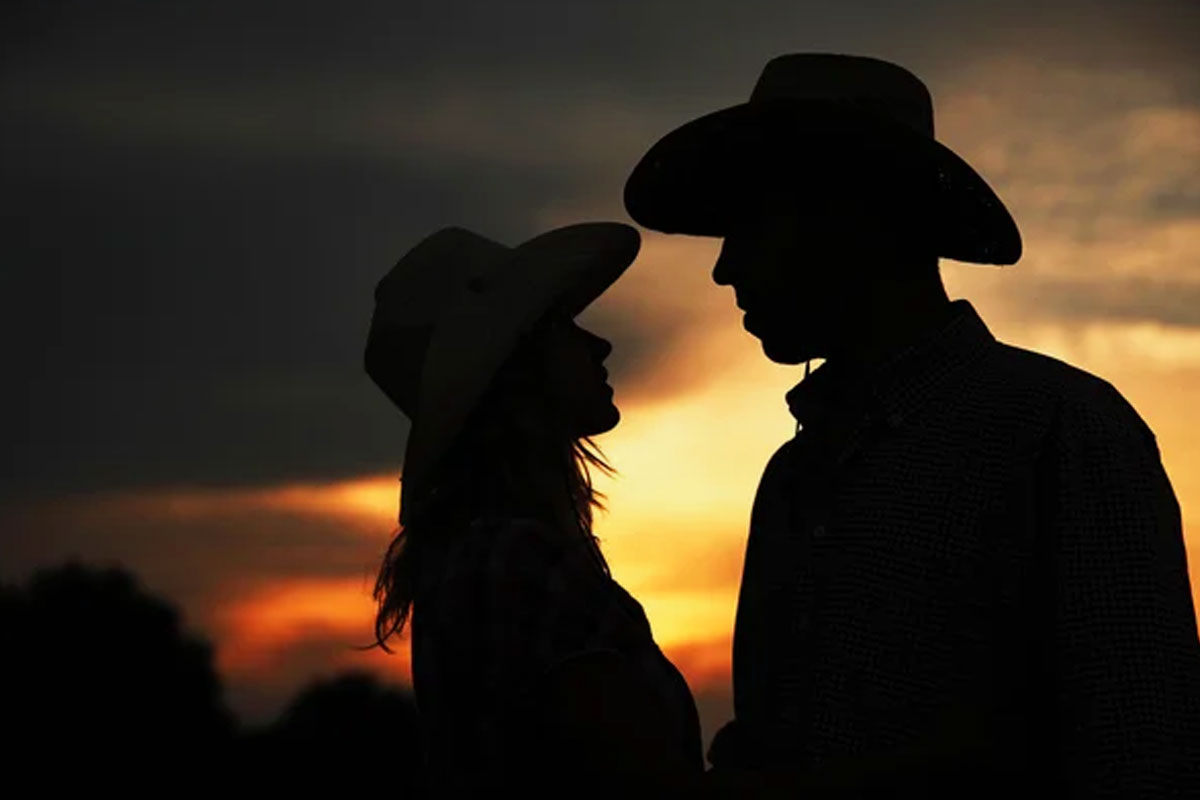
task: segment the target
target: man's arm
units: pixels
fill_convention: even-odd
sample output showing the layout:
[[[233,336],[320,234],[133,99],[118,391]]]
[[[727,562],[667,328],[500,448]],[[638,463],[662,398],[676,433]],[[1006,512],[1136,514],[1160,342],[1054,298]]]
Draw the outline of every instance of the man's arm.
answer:
[[[1178,503],[1164,471],[1152,433],[1116,390],[1106,384],[1095,399],[1065,402],[1044,458],[1039,547],[1050,586],[1052,617],[1047,622],[1046,675],[1051,729],[1049,763],[1056,766],[1062,795],[1084,797],[1141,797],[1200,796],[1200,644],[1190,590]]]

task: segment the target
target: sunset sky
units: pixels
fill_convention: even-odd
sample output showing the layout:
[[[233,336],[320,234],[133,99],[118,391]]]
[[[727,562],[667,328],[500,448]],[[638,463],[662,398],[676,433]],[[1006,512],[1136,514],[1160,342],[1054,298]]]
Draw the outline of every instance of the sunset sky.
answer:
[[[569,221],[626,218],[620,196],[629,169],[657,137],[691,117],[745,100],[765,61],[779,53],[817,49],[894,59],[923,77],[934,95],[938,137],[975,166],[1007,202],[1024,235],[1025,257],[1009,269],[942,262],[950,295],[970,299],[999,339],[1058,357],[1112,381],[1153,428],[1183,511],[1195,598],[1200,589],[1200,263],[1200,4],[1180,2],[765,2],[564,2],[39,2],[8,3],[0,21],[0,350],[7,378],[0,402],[0,579],[15,580],[69,558],[127,565],[214,642],[230,705],[248,721],[266,720],[307,680],[359,665],[404,681],[408,657],[349,651],[371,640],[371,583],[394,524],[406,423],[360,369],[374,285],[402,253],[435,228],[459,224],[510,244]],[[781,397],[802,373],[769,363],[742,326],[730,291],[709,279],[720,241],[645,233],[639,261],[581,319],[616,344],[609,368],[625,421],[599,441],[620,475],[602,484],[610,509],[597,526],[616,577],[644,604],[659,642],[692,682],[709,732],[729,715],[730,638],[750,503],[764,462],[795,428]]]

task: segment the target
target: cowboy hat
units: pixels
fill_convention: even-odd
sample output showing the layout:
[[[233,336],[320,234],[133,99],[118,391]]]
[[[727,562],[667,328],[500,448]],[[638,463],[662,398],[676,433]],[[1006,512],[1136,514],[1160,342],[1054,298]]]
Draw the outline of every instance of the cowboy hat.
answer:
[[[412,422],[405,453],[401,506],[402,516],[415,489],[427,480],[488,387],[490,381],[524,335],[552,308],[574,317],[609,287],[633,261],[641,245],[637,229],[621,223],[591,222],[556,228],[512,248],[460,227],[444,228],[425,238],[403,256],[374,289],[375,304],[363,363],[369,376]]]
[[[1019,231],[1007,209],[983,178],[959,156],[934,138],[933,106],[929,91],[915,75],[895,64],[867,57],[803,52],[775,57],[763,70],[747,102],[704,115],[668,133],[650,148],[629,176],[624,191],[625,208],[639,225],[664,232],[721,237],[755,199],[784,185],[821,192],[833,190],[856,195],[880,208],[908,231],[917,231],[938,256],[974,263],[1011,264],[1019,259],[1022,247]]]

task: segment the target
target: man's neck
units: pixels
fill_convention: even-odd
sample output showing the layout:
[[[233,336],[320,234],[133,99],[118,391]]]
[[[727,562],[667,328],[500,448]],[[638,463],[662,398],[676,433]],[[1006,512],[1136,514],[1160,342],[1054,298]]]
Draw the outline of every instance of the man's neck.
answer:
[[[844,332],[840,346],[829,358],[847,365],[866,368],[884,361],[930,335],[945,325],[952,313],[952,305],[939,279],[931,283],[899,286],[882,284],[865,293],[855,304],[855,312],[851,326]]]

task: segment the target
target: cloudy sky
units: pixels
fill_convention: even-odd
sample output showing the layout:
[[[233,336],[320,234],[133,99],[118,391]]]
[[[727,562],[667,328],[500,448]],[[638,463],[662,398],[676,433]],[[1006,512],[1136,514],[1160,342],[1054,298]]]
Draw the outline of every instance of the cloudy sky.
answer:
[[[904,64],[928,82],[936,102],[938,136],[977,167],[1008,203],[1025,236],[1025,258],[1005,270],[944,262],[950,293],[971,299],[1000,339],[1064,358],[1115,383],[1153,428],[1183,509],[1195,587],[1200,549],[1200,432],[1192,421],[1200,393],[1200,66],[1191,46],[1200,33],[1200,7],[1192,2],[807,1],[265,2],[41,1],[7,3],[0,24],[0,353],[8,379],[0,396],[0,576],[12,581],[69,557],[127,564],[214,640],[231,701],[249,719],[270,714],[302,680],[354,664],[403,680],[407,659],[346,651],[370,638],[369,587],[394,519],[405,423],[360,371],[373,284],[417,239],[443,225],[463,225],[512,245],[550,226],[586,219],[626,219],[620,200],[626,173],[655,138],[691,117],[745,100],[765,60],[782,52],[814,50],[874,55]],[[741,327],[729,290],[708,280],[718,241],[646,234],[639,262],[583,319],[616,343],[611,370],[626,422],[601,442],[621,476],[607,484],[610,512],[599,524],[617,577],[645,604],[659,641],[691,679],[710,727],[728,713],[729,638],[750,500],[764,461],[793,429],[781,397],[801,376],[770,363]]]

